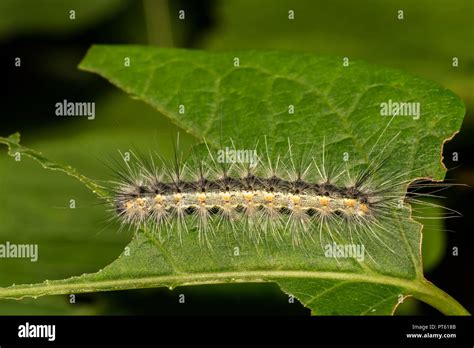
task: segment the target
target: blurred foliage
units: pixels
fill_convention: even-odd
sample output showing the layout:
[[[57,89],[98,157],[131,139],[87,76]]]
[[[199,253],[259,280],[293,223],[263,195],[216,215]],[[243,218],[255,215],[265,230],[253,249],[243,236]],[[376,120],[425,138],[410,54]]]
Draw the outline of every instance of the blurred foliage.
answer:
[[[108,220],[110,216],[95,196],[78,181],[61,173],[42,170],[37,163],[26,157],[17,163],[12,157],[0,156],[0,197],[8,198],[8,202],[0,212],[0,237],[13,243],[39,243],[39,260],[34,263],[24,259],[5,259],[0,262],[0,286],[62,278],[87,272],[94,272],[111,262],[119,255],[131,237],[131,233],[125,230],[117,232],[118,225]],[[103,180],[112,178],[113,172],[103,167],[112,157],[119,157],[117,150],[125,151],[135,148],[148,151],[151,142],[162,155],[166,156],[172,153],[172,137],[179,131],[149,107],[124,95],[118,93],[109,95],[97,102],[96,118],[93,122],[83,118],[39,134],[37,138],[30,137],[24,140],[26,144],[37,149],[60,162],[69,164],[91,177]],[[180,138],[184,147],[191,142],[183,133]],[[76,200],[76,209],[69,209],[70,198]],[[136,118],[132,115],[140,115],[140,123]],[[1,306],[0,313],[8,308]]]
[[[45,34],[53,36],[63,36],[69,33],[86,29],[101,22],[111,17],[124,7],[126,0],[70,0],[66,1],[62,0],[0,0],[0,39],[5,39],[9,36],[14,36],[27,33],[34,34]],[[70,19],[70,10],[75,11],[74,15],[75,19]]]
[[[430,206],[426,205],[412,205],[413,213],[416,220],[423,224],[423,237],[422,250],[423,268],[426,273],[434,269],[442,260],[446,253],[447,241],[446,232],[445,234],[443,217],[446,215],[446,211],[440,206],[441,202],[431,200],[427,200],[427,204],[431,204]],[[416,216],[420,216],[417,220]]]

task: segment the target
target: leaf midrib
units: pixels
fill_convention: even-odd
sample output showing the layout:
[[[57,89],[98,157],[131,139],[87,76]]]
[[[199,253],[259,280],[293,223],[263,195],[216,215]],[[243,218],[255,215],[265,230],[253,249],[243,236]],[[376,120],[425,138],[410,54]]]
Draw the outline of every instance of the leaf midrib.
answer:
[[[348,282],[362,282],[393,286],[406,290],[406,294],[413,296],[433,306],[446,315],[470,315],[468,311],[450,296],[423,278],[406,279],[387,276],[383,275],[369,276],[363,274],[336,272],[306,271],[274,271],[265,270],[261,271],[202,273],[171,275],[160,275],[147,277],[100,281],[88,280],[84,281],[81,277],[93,276],[93,274],[86,274],[80,277],[69,278],[66,282],[74,282],[69,285],[62,280],[48,281],[38,284],[14,286],[6,288],[0,288],[0,298],[9,299],[21,299],[27,297],[37,297],[45,295],[65,295],[63,294],[94,292],[99,290],[108,291],[165,286],[171,289],[177,286],[247,282],[264,282],[273,281],[278,283],[283,279],[327,279],[342,280]]]
[[[15,297],[14,294],[17,291],[27,296],[41,296],[41,291],[34,291],[48,288],[48,294],[66,294],[72,292],[78,293],[83,292],[95,291],[98,289],[109,290],[128,289],[142,287],[151,287],[159,285],[171,287],[178,286],[205,284],[213,284],[231,282],[265,282],[284,278],[325,279],[373,283],[395,286],[409,290],[419,291],[422,282],[418,279],[406,279],[393,277],[377,274],[376,276],[362,274],[342,272],[316,271],[282,271],[261,270],[257,271],[225,272],[208,272],[167,275],[161,275],[145,277],[137,277],[114,280],[89,281],[85,283],[63,284],[55,284],[56,281],[32,285],[16,286],[0,289],[0,297]],[[74,277],[70,280],[75,279],[79,280],[80,277]]]

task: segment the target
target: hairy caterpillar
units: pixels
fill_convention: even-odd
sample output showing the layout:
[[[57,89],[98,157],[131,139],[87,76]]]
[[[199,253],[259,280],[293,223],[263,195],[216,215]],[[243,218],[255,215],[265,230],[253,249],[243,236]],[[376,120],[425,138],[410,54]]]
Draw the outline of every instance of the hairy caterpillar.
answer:
[[[388,177],[381,172],[387,157],[383,150],[371,156],[368,165],[350,169],[345,163],[329,164],[325,148],[318,152],[311,150],[300,156],[295,156],[290,141],[286,153],[280,156],[271,154],[265,141],[264,155],[247,163],[217,161],[216,153],[207,147],[206,155],[195,156],[186,161],[176,154],[173,162],[166,161],[156,154],[146,157],[136,154],[132,154],[132,160],[117,163],[119,180],[114,181],[110,193],[114,213],[122,224],[132,226],[137,230],[143,229],[157,234],[161,240],[175,237],[182,238],[184,233],[197,233],[201,243],[212,246],[212,236],[221,233],[229,234],[238,239],[244,238],[258,244],[269,239],[280,242],[289,236],[294,248],[317,240],[323,247],[323,241],[335,242],[340,238],[363,244],[368,239],[376,241],[390,249],[383,237],[394,233],[392,227],[403,214],[403,205],[406,200],[416,201],[425,194],[417,193],[406,196],[407,172],[393,173]],[[419,188],[434,185],[418,182],[415,186]],[[239,151],[233,144],[232,151]]]

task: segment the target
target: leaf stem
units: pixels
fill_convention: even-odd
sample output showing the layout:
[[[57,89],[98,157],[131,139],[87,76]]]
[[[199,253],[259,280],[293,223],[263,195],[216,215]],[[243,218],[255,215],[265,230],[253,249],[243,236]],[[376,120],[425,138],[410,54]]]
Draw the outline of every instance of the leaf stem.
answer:
[[[291,278],[296,278],[308,280],[315,279],[337,279],[358,282],[372,282],[394,286],[437,309],[446,315],[470,315],[468,311],[454,299],[425,279],[419,280],[411,280],[379,275],[375,277],[361,274],[334,272],[302,271],[275,271],[263,270],[261,271],[201,273],[164,275],[160,275],[138,278],[112,279],[99,280],[95,279],[99,274],[88,274],[63,280],[47,281],[37,284],[12,286],[7,288],[0,288],[0,298],[19,299],[26,297],[37,297],[45,295],[55,295],[104,291],[111,291],[140,288],[163,287],[169,287],[225,283],[252,282],[264,282],[273,281],[278,283],[278,279]]]
[[[418,283],[420,284],[420,291],[412,293],[414,297],[430,305],[446,315],[471,315],[463,306],[447,293],[437,287],[432,283],[425,279]]]

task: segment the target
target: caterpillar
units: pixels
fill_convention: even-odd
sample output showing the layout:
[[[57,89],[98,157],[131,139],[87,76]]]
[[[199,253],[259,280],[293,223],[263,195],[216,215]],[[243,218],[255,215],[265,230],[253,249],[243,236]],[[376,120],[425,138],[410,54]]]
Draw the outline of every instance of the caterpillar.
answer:
[[[391,227],[404,213],[404,203],[409,200],[419,202],[419,197],[425,195],[414,191],[411,195],[405,195],[408,182],[406,172],[394,173],[389,177],[381,173],[388,156],[383,150],[370,157],[370,161],[361,167],[349,167],[344,163],[335,166],[333,161],[329,164],[324,143],[321,151],[300,151],[306,155],[295,156],[290,140],[285,154],[275,156],[269,150],[265,139],[264,156],[257,155],[250,161],[224,161],[218,159],[215,152],[206,146],[205,155],[196,155],[185,161],[177,153],[173,161],[167,161],[155,153],[147,157],[133,152],[131,161],[116,162],[118,180],[114,180],[110,192],[111,210],[122,225],[131,226],[137,230],[146,230],[156,234],[163,240],[175,237],[182,238],[184,234],[196,232],[200,243],[212,246],[212,237],[220,233],[231,234],[237,239],[245,238],[257,244],[269,239],[282,243],[288,235],[294,248],[318,241],[323,247],[323,240],[336,241],[340,236],[352,242],[372,239],[390,249],[383,239],[394,232]],[[434,185],[419,182],[413,186],[419,188]],[[233,143],[230,151],[240,152]],[[258,146],[251,152],[257,154]]]

